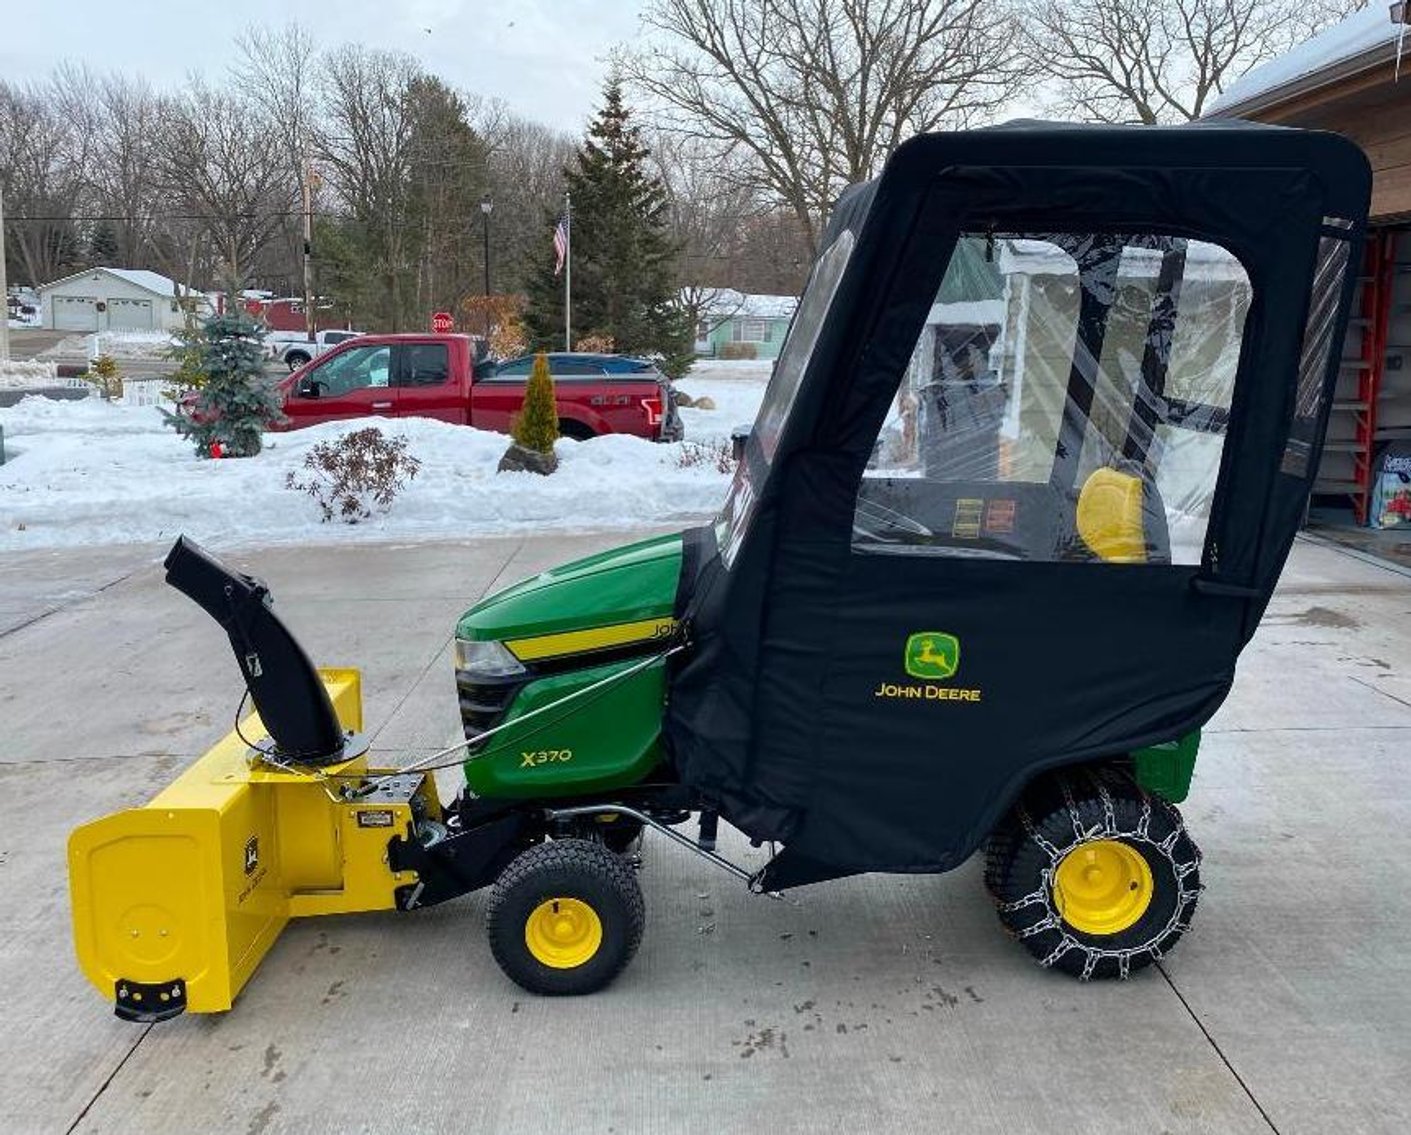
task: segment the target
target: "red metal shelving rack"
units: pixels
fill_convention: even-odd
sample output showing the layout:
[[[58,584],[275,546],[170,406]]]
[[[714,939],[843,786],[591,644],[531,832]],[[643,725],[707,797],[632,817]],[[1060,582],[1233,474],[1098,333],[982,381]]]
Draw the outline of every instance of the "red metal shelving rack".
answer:
[[[1395,264],[1396,231],[1375,229],[1368,237],[1364,257],[1364,272],[1359,278],[1359,315],[1350,322],[1349,329],[1360,329],[1360,347],[1356,357],[1342,359],[1342,369],[1356,372],[1355,393],[1351,398],[1342,395],[1334,398],[1328,440],[1324,448],[1326,454],[1347,454],[1352,462],[1351,476],[1325,477],[1321,469],[1313,494],[1350,497],[1357,524],[1366,525],[1372,486],[1376,431],[1376,413],[1385,360]],[[1342,414],[1351,415],[1352,437],[1341,436],[1346,432],[1331,425]]]

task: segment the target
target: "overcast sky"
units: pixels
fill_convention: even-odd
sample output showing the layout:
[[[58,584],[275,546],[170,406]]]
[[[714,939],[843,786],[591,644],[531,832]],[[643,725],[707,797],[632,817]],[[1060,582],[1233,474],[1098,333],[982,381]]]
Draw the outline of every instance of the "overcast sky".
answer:
[[[322,47],[351,42],[410,52],[430,71],[454,85],[483,96],[502,98],[514,111],[575,133],[580,132],[595,107],[610,48],[637,36],[640,0],[238,0],[233,4],[185,0],[46,0],[12,7],[0,20],[0,75],[11,80],[44,77],[59,61],[74,60],[96,69],[141,75],[160,87],[179,85],[190,70],[216,80],[229,65],[234,37],[250,23],[279,27],[296,20],[313,34]]]

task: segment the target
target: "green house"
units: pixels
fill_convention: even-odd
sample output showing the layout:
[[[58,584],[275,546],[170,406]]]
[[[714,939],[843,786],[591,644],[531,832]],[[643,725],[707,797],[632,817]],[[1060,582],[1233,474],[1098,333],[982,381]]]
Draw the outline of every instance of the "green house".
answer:
[[[697,325],[695,351],[700,357],[773,359],[778,356],[797,303],[796,296],[752,295],[729,289],[712,289],[700,309],[701,315]]]

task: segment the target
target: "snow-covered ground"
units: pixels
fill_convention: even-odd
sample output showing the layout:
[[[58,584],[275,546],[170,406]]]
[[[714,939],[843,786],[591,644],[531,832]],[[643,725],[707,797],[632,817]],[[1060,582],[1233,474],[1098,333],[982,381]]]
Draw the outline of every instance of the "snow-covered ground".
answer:
[[[60,402],[29,398],[0,413],[10,462],[0,467],[0,550],[79,545],[168,541],[181,532],[214,547],[283,543],[460,537],[519,530],[616,528],[658,523],[686,523],[716,510],[729,482],[711,460],[681,467],[682,445],[659,445],[625,435],[559,443],[560,470],[552,476],[495,473],[508,440],[504,436],[424,419],[375,420],[386,434],[407,437],[410,453],[422,462],[420,472],[387,513],[355,526],[321,522],[314,501],[284,486],[314,444],[368,424],[364,421],[327,424],[293,432],[267,435],[265,452],[249,460],[198,460],[187,443],[164,425],[157,409],[99,401]],[[694,398],[710,397],[715,410],[681,409],[688,442],[727,442],[732,427],[752,421],[769,374],[769,363],[701,364],[677,386]]]
[[[65,358],[77,356],[91,358],[105,353],[120,361],[166,359],[178,341],[169,332],[149,330],[121,330],[67,336],[44,352],[44,357]]]
[[[22,389],[56,385],[56,369],[53,363],[27,360],[2,360],[0,364],[0,389]]]

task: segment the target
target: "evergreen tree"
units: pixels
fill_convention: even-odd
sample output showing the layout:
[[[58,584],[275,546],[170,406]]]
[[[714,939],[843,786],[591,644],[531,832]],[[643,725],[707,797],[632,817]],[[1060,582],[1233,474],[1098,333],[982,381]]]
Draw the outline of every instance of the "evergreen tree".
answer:
[[[677,249],[668,232],[666,188],[645,166],[649,154],[623,100],[620,82],[614,76],[607,83],[601,108],[565,177],[572,204],[572,316],[575,337],[610,338],[616,351],[628,354],[657,354],[678,364],[691,345],[691,331],[677,302]],[[557,216],[550,218],[544,240],[545,258],[541,269],[530,279],[526,322],[535,345],[546,350],[561,346],[564,324],[563,277],[555,274],[549,234]]]
[[[119,266],[120,255],[118,235],[114,225],[105,221],[97,224],[89,238],[89,252],[88,259],[93,266]]]
[[[262,431],[282,418],[279,396],[263,372],[263,329],[242,312],[237,311],[208,318],[201,327],[199,372],[204,379],[186,413],[164,413],[168,423],[192,442],[199,457],[242,457],[258,455],[262,446]]]
[[[545,454],[551,454],[559,433],[556,411],[554,386],[546,355],[540,352],[535,358],[531,374],[526,385],[523,407],[513,422],[512,437],[517,444],[526,449]]]

